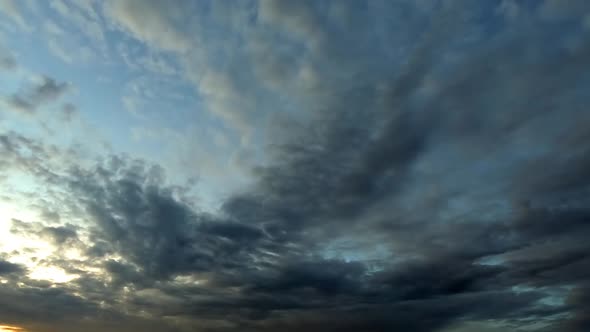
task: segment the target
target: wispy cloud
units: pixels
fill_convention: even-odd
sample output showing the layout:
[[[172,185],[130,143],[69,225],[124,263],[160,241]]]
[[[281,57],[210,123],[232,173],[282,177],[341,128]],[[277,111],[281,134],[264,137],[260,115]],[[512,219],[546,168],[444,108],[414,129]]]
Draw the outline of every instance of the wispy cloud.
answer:
[[[28,32],[32,32],[32,25],[28,24],[25,18],[24,9],[23,7],[24,3],[22,2],[11,0],[2,0],[0,3],[0,8],[3,10],[0,14],[4,14],[6,16],[19,26],[18,27]]]

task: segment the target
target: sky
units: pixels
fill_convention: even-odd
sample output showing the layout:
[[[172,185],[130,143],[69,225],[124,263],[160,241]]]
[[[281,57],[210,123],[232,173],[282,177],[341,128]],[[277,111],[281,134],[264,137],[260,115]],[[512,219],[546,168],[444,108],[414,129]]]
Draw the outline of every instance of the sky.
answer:
[[[0,331],[43,332],[105,331],[212,332],[341,332],[586,332],[590,331],[590,99],[590,2],[585,0],[167,0],[0,0]]]

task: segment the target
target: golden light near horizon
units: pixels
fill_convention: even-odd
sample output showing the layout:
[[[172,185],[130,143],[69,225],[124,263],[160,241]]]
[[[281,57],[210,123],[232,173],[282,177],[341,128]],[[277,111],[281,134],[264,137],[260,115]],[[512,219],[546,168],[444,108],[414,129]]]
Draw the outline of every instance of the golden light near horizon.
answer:
[[[0,325],[0,332],[25,332],[27,331],[23,328],[15,326],[5,325]]]

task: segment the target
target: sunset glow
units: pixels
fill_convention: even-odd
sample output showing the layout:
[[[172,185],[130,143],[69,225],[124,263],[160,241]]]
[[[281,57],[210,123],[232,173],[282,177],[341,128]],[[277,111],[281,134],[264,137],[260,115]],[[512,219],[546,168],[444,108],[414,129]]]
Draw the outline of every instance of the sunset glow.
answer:
[[[25,332],[27,331],[22,328],[18,327],[15,326],[1,325],[0,325],[0,332]]]

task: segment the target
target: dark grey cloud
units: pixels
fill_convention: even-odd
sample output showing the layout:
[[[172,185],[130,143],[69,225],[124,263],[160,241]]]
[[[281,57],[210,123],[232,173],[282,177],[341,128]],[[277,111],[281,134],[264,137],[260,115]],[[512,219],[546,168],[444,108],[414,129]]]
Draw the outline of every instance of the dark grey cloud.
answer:
[[[63,255],[63,250],[83,246],[78,235],[79,228],[70,224],[66,224],[58,226],[46,226],[43,222],[24,221],[12,218],[10,230],[11,233],[25,238],[39,240],[46,242],[54,246],[56,250],[51,257],[37,262],[37,263],[57,266],[62,268],[66,271],[70,271],[74,274],[78,274],[79,270],[76,262],[68,262]],[[36,249],[32,252],[39,253]],[[40,253],[43,255],[48,253]]]
[[[587,331],[590,327],[590,292],[587,283],[573,290],[572,291],[568,300],[568,304],[572,307],[573,311],[573,315],[572,319],[566,322],[562,328],[565,330],[575,332]]]
[[[0,260],[0,275],[9,275],[15,273],[22,273],[26,270],[22,265],[11,263],[6,261]]]
[[[58,244],[62,244],[69,240],[73,240],[77,239],[77,235],[76,231],[70,228],[63,226],[58,227],[44,227],[42,230],[42,234],[50,238],[54,242]]]
[[[224,219],[196,212],[190,204],[179,197],[184,188],[167,187],[162,181],[159,169],[139,160],[131,160],[124,158],[114,157],[92,170],[72,169],[71,176],[68,180],[68,189],[76,194],[79,205],[90,219],[92,241],[97,243],[89,250],[98,257],[110,252],[122,254],[127,261],[135,265],[143,277],[154,280],[166,280],[177,275],[240,266],[251,259],[246,254],[252,252],[259,242],[264,241],[264,234],[257,226]]]
[[[69,287],[56,286],[49,283],[36,282],[20,278],[20,282],[27,281],[28,287],[17,287],[14,283],[0,285],[0,307],[2,311],[3,324],[12,324],[32,330],[41,331],[53,331],[57,328],[62,331],[75,331],[81,327],[93,332],[108,329],[115,331],[175,331],[159,322],[138,317],[134,318],[126,317],[115,311],[100,308],[97,304],[93,304],[86,299],[72,294],[75,290]]]

